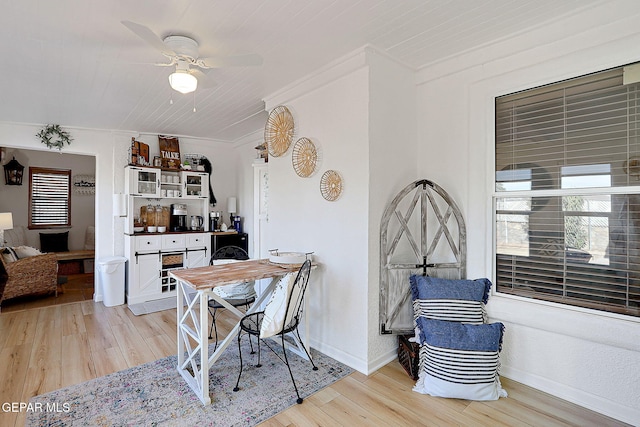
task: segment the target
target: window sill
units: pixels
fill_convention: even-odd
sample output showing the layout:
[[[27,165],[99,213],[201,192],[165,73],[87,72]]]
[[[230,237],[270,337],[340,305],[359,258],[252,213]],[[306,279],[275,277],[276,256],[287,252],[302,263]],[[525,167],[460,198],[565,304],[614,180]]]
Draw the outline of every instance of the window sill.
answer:
[[[569,336],[616,347],[640,352],[640,341],[628,338],[637,334],[637,329],[640,324],[640,318],[578,307],[571,306],[539,300],[535,300],[518,296],[494,292],[487,305],[487,312],[492,321],[500,321],[506,324],[512,323],[557,334]]]

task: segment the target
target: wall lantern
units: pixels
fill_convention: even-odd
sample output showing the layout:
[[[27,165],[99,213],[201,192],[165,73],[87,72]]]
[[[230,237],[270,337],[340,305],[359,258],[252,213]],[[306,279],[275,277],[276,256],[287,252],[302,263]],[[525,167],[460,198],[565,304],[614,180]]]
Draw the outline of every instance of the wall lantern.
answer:
[[[6,164],[4,166],[5,181],[6,185],[22,185],[24,167],[14,158]]]

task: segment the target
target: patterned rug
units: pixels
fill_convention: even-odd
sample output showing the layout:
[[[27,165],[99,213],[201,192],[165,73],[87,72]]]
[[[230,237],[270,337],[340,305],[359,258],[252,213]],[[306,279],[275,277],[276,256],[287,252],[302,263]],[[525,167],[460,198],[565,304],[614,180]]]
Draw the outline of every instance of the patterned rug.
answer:
[[[239,369],[237,346],[232,344],[223,354],[210,371],[210,385],[212,404],[204,407],[176,370],[177,356],[172,356],[62,389],[34,397],[30,401],[34,410],[27,415],[26,426],[238,426],[254,426],[295,404],[296,396],[286,366],[266,346],[262,345],[261,368],[255,368],[256,355],[249,355],[248,340],[243,339],[243,353],[244,366],[239,392],[233,392]],[[309,362],[291,353],[287,352],[300,394],[304,398],[352,373],[352,369],[312,349],[312,356],[319,371],[313,371]]]

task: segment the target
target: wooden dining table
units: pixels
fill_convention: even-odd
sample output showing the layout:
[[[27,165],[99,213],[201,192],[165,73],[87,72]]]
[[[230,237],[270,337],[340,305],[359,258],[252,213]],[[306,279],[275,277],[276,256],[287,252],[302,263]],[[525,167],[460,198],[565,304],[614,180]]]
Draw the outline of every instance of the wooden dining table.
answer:
[[[216,265],[187,269],[173,270],[168,274],[177,281],[177,303],[178,371],[205,406],[212,402],[209,387],[209,370],[237,335],[241,318],[245,315],[259,310],[266,298],[270,296],[278,281],[287,274],[298,271],[301,265],[285,264],[275,264],[266,259],[242,261],[220,265]],[[258,296],[246,313],[242,312],[212,291],[214,287],[237,283],[266,279],[272,279],[268,286]],[[210,355],[208,338],[209,322],[208,303],[210,299],[214,299],[239,318],[238,321],[223,341],[219,344],[214,352]],[[296,340],[297,354],[304,354],[300,346],[305,345]]]

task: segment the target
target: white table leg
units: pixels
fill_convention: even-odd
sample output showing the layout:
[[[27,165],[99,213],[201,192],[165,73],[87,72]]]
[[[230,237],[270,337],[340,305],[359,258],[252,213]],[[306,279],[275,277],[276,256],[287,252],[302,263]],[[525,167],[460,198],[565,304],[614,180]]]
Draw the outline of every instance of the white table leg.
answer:
[[[182,320],[184,316],[184,304],[183,285],[181,281],[177,281],[177,320],[178,324],[177,331],[177,342],[178,346],[177,350],[178,364],[178,371],[181,371],[181,366],[183,366],[185,359],[185,345],[182,334],[181,330]]]
[[[199,344],[201,348],[200,351],[200,387],[201,387],[199,399],[206,405],[210,404],[211,400],[209,390],[209,370],[210,366],[208,354],[208,296],[206,292],[199,291],[198,294],[200,300],[199,304],[200,318]]]
[[[189,286],[178,280],[177,284],[178,288],[177,293],[178,302],[177,306],[178,340],[178,363],[177,370],[200,399],[204,405],[211,404],[209,393],[209,379],[208,374],[209,370],[208,355],[208,319],[207,304],[208,296],[205,291],[199,291],[194,295],[189,294]],[[192,327],[186,322],[190,318],[194,326]],[[195,341],[195,348],[192,344],[191,340]],[[186,311],[184,306],[186,301]],[[187,369],[191,367],[191,372]]]

